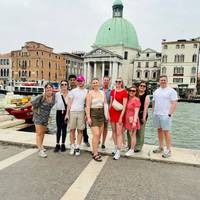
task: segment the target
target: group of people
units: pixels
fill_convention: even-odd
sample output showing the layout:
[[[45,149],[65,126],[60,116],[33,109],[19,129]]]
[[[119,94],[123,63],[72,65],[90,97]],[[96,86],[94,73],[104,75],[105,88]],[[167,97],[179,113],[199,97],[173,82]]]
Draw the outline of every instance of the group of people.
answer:
[[[86,145],[90,147],[87,131],[87,125],[91,128],[92,136],[92,158],[98,162],[102,161],[101,155],[98,151],[99,147],[106,149],[105,143],[108,131],[108,125],[110,122],[112,129],[112,137],[114,144],[113,159],[118,160],[120,157],[121,148],[126,148],[125,156],[131,156],[135,153],[141,151],[144,143],[145,126],[148,116],[148,109],[150,102],[150,98],[147,89],[147,83],[142,80],[138,86],[134,85],[124,88],[122,77],[117,78],[113,89],[110,88],[110,77],[104,77],[102,87],[100,86],[100,82],[97,77],[92,79],[90,89],[85,89],[85,77],[81,75],[77,77],[74,75],[69,75],[69,82],[63,79],[60,83],[60,92],[54,93],[52,84],[48,82],[45,86],[45,92],[34,99],[26,106],[32,105],[34,114],[33,119],[36,129],[36,141],[39,151],[40,157],[47,157],[46,151],[43,145],[43,141],[51,108],[56,105],[56,121],[57,127],[55,152],[62,152],[66,151],[65,143],[66,141],[67,127],[70,132],[70,155],[80,155],[80,146],[83,140]],[[171,137],[170,133],[171,123],[171,117],[176,108],[177,96],[176,91],[167,85],[167,76],[160,76],[160,86],[153,94],[153,102],[152,106],[154,127],[158,129],[159,147],[152,151],[155,153],[161,153],[164,158],[171,156]],[[164,152],[164,147],[163,138],[167,147]]]

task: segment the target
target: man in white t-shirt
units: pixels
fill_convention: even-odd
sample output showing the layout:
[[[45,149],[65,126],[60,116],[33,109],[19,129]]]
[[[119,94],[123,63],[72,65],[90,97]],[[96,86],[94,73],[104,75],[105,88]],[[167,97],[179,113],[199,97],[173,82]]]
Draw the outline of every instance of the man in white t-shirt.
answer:
[[[157,149],[153,150],[153,153],[160,153],[163,152],[163,156],[161,157],[166,158],[171,156],[171,137],[170,133],[171,125],[171,118],[176,108],[177,100],[177,92],[172,88],[168,87],[168,81],[167,76],[163,75],[164,76],[160,76],[159,83],[160,83],[160,87],[154,91],[153,96],[152,108],[153,114],[153,123],[155,128],[157,128],[158,134],[159,143],[159,147]],[[165,139],[167,148],[164,152],[162,151],[164,150],[163,139]]]
[[[70,151],[70,155],[80,155],[80,145],[82,141],[82,137],[83,131],[85,128],[85,104],[86,98],[88,91],[84,87],[85,82],[85,78],[81,75],[77,77],[78,87],[75,87],[77,88],[71,90],[69,94],[68,107],[67,111],[66,118],[69,118],[70,139],[71,146]],[[77,139],[77,143],[75,146],[75,134],[76,128],[78,133]]]

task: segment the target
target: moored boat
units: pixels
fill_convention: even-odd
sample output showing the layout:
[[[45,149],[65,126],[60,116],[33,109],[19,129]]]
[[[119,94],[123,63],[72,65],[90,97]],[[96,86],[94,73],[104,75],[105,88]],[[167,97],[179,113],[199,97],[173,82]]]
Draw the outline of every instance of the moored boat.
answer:
[[[32,123],[33,115],[32,106],[28,106],[30,107],[22,108],[12,108],[8,107],[4,109],[9,113],[9,114],[14,116],[15,118],[19,119],[23,119],[27,122],[25,123]]]

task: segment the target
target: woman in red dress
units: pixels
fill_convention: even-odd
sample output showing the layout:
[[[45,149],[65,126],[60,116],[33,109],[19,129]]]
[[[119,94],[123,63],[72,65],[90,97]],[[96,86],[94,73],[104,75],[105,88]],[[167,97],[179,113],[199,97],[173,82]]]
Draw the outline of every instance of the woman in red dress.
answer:
[[[129,88],[128,89],[128,101],[126,107],[125,115],[124,120],[124,128],[129,131],[129,133],[131,137],[131,147],[128,152],[126,152],[125,156],[130,156],[134,155],[134,150],[136,143],[136,131],[140,129],[140,123],[138,115],[139,111],[141,105],[140,100],[138,97],[139,95],[137,87],[134,85]]]
[[[116,88],[112,90],[110,95],[111,97],[109,113],[110,111],[110,120],[112,128],[112,135],[115,147],[114,152],[113,150],[114,157],[112,157],[116,160],[118,160],[120,157],[120,151],[122,144],[123,139],[122,135],[123,133],[123,119],[125,111],[127,100],[128,97],[127,92],[122,86],[123,86],[123,82],[122,78],[117,78],[116,81]],[[118,106],[115,105],[118,104]]]

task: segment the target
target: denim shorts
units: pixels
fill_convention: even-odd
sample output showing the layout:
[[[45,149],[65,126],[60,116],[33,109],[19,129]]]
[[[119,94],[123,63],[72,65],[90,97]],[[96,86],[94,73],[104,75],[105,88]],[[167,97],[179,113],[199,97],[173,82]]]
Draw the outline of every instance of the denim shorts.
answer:
[[[170,131],[172,123],[171,117],[170,117],[167,115],[161,115],[153,114],[153,124],[155,128],[162,128],[162,130],[169,131]]]

